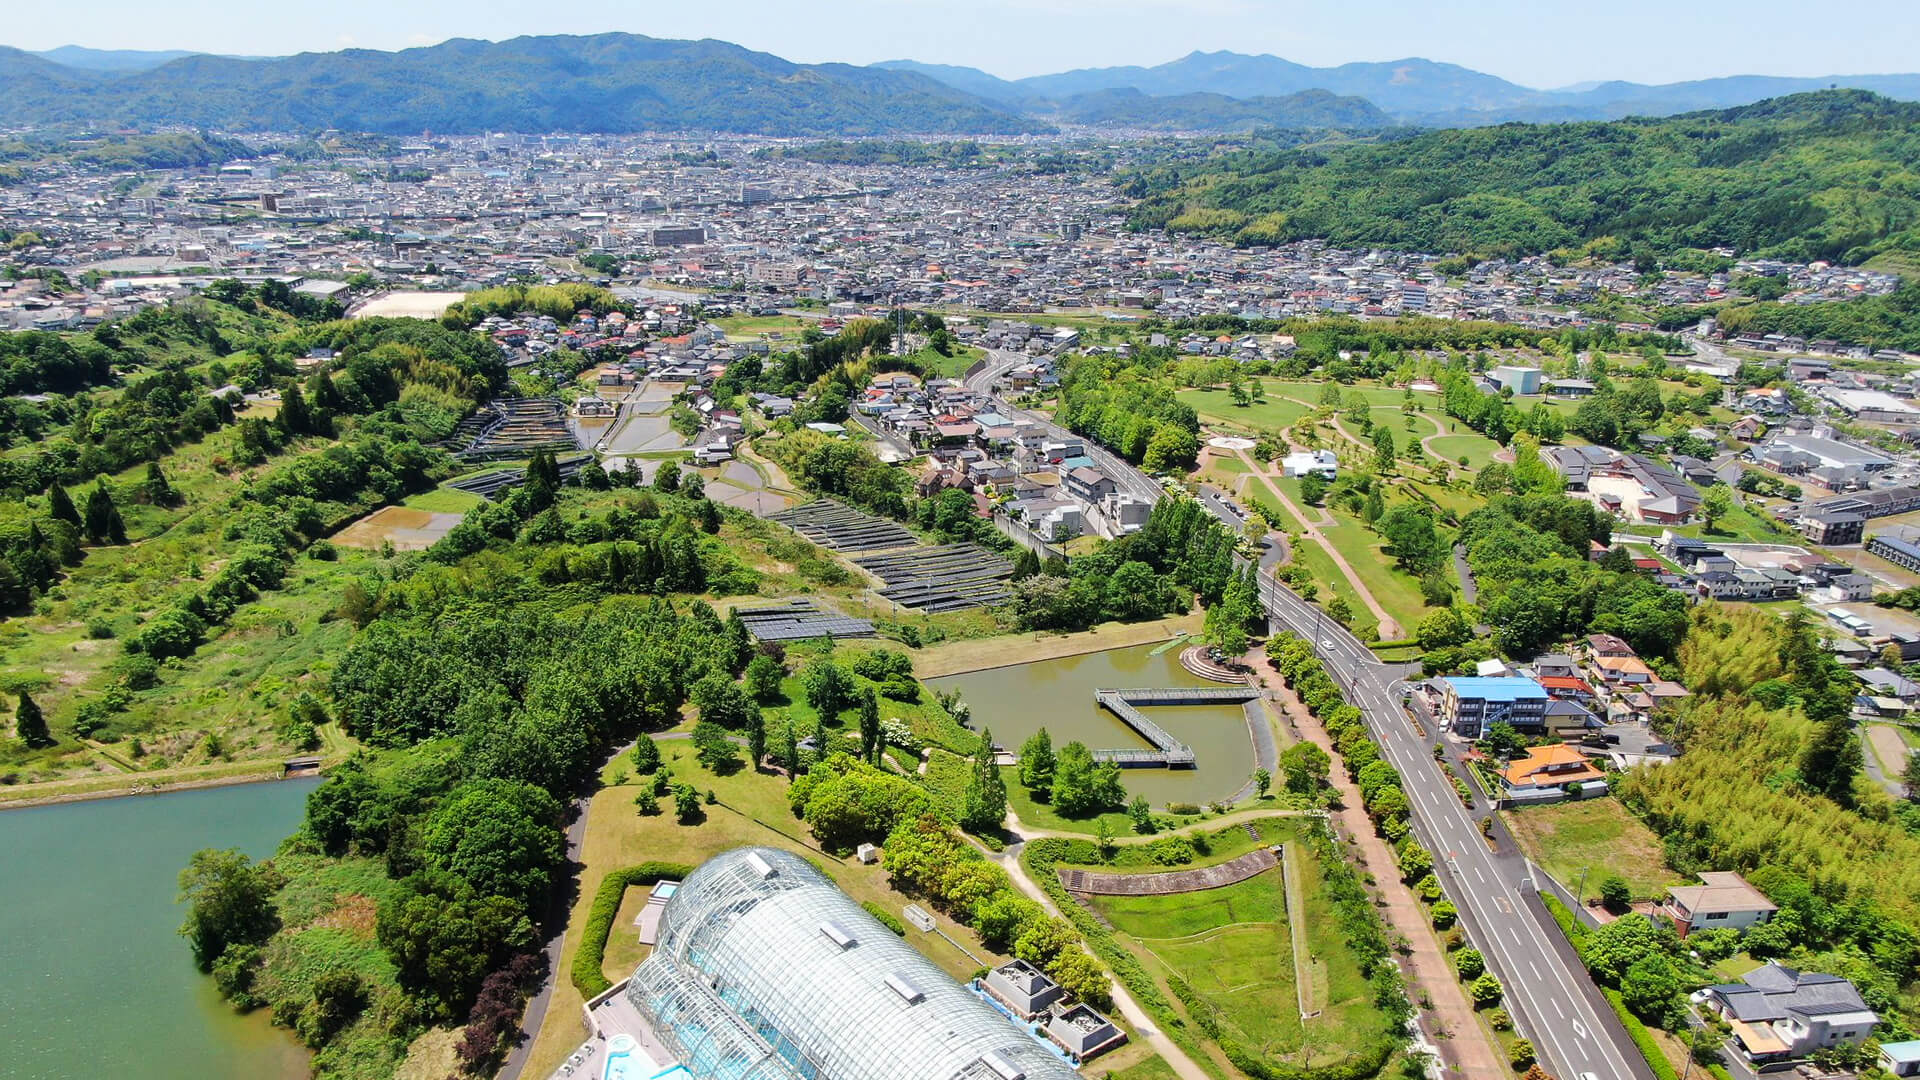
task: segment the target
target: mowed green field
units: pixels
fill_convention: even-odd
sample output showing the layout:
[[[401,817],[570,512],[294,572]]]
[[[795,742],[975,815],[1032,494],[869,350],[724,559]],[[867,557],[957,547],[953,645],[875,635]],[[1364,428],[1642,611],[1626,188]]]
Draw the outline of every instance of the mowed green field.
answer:
[[[1267,1056],[1282,1057],[1301,1051],[1306,1041],[1295,990],[1293,961],[1281,875],[1277,868],[1236,884],[1202,892],[1169,896],[1096,898],[1096,903],[1112,924],[1166,973],[1177,975],[1220,1010],[1221,1018],[1243,1043]]]
[[[1298,860],[1303,911],[1289,913],[1282,871],[1277,867],[1233,886],[1166,896],[1092,898],[1096,907],[1159,981],[1176,974],[1216,1009],[1223,1024],[1250,1049],[1271,1060],[1308,1068],[1335,1064],[1379,1037],[1384,1023],[1373,1002],[1371,988],[1342,934],[1331,901],[1326,898],[1320,863],[1305,843],[1290,843],[1286,857]],[[1290,918],[1301,918],[1309,953],[1301,967],[1310,973],[1313,1016],[1301,1020]],[[1301,818],[1263,822],[1263,838],[1276,844],[1289,834],[1297,838],[1314,825]]]
[[[1479,434],[1452,434],[1435,437],[1427,444],[1436,455],[1443,458],[1451,465],[1457,465],[1465,457],[1466,467],[1477,471],[1484,468],[1493,461],[1493,454],[1501,448],[1495,441]]]
[[[1282,429],[1290,427],[1312,410],[1302,404],[1277,397],[1270,388],[1266,401],[1242,406],[1236,405],[1225,389],[1189,389],[1176,392],[1178,400],[1193,407],[1202,419],[1223,426],[1246,430]]]

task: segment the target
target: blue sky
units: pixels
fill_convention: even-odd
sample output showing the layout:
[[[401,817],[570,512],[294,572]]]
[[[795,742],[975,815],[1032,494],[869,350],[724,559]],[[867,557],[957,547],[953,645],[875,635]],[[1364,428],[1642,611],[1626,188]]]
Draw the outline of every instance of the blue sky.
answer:
[[[1161,63],[1197,49],[1271,53],[1316,66],[1417,56],[1456,63],[1540,88],[1613,77],[1655,83],[1742,73],[1806,75],[1910,72],[1920,68],[1920,4],[1913,0],[1857,0],[1829,7],[1796,0],[1615,0],[1611,3],[1534,0],[1327,2],[1323,0],[713,0],[575,0],[552,7],[518,0],[329,0],[325,3],[264,4],[256,0],[97,0],[80,7],[16,1],[0,29],[0,42],[38,50],[71,43],[103,48],[180,49],[270,55],[348,47],[399,49],[461,36],[496,40],[526,34],[625,31],[664,37],[716,37],[804,62],[871,62],[902,57],[975,66],[1009,78],[1079,67]]]

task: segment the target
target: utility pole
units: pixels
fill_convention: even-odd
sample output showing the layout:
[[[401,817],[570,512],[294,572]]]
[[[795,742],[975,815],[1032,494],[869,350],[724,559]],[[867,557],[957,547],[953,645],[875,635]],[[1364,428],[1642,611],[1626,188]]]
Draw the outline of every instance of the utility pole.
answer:
[[[1576,889],[1574,898],[1577,906],[1584,906],[1584,884],[1590,867],[1583,866],[1578,885]]]

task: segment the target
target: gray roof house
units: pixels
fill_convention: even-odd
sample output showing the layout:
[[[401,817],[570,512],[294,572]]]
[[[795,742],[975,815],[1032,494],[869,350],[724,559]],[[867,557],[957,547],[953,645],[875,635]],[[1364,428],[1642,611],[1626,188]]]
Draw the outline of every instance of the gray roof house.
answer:
[[[1771,961],[1743,977],[1743,983],[1709,986],[1706,1003],[1731,1024],[1735,1048],[1756,1065],[1802,1057],[1820,1049],[1860,1043],[1869,1037],[1879,1020],[1850,981],[1835,975],[1805,972]]]

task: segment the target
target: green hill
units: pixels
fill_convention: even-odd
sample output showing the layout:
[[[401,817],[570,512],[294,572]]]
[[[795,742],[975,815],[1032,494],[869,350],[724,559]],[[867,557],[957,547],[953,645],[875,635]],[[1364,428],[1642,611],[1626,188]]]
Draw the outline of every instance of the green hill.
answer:
[[[1129,191],[1142,199],[1131,216],[1133,225],[1209,234],[1247,245],[1317,238],[1344,246],[1505,255],[1580,250],[1609,257],[1721,246],[1785,258],[1860,261],[1886,250],[1920,249],[1920,107],[1857,90],[1798,94],[1733,109],[1666,118],[1445,130],[1379,143],[1235,153],[1148,169],[1128,178]]]
[[[0,48],[0,127],[67,125],[94,127],[178,125],[229,131],[298,131],[331,128],[389,134],[566,131],[612,133],[701,130],[784,135],[852,133],[1021,133],[1046,130],[1046,125],[916,73],[836,64],[802,65],[719,41],[662,40],[627,34],[525,37],[497,43],[462,39],[393,53],[359,49],[256,60],[194,55],[114,78],[67,68],[17,50]]]

